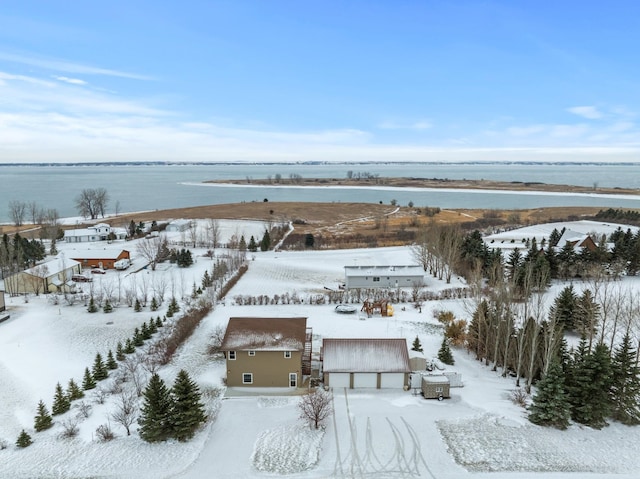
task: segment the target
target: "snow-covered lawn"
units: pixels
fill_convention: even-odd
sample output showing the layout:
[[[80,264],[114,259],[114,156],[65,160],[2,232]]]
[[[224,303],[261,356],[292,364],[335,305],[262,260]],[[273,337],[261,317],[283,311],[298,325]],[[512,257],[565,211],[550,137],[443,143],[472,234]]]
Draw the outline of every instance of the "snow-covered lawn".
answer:
[[[112,313],[88,314],[83,304],[53,304],[45,297],[7,298],[11,319],[0,326],[0,436],[9,446],[0,451],[0,478],[106,477],[121,478],[212,478],[267,477],[314,478],[341,477],[510,478],[585,477],[639,477],[640,458],[636,451],[640,438],[640,429],[613,424],[599,431],[573,425],[563,432],[530,425],[525,411],[508,399],[515,383],[479,363],[463,350],[454,350],[455,370],[463,375],[464,387],[452,389],[452,398],[441,402],[425,400],[412,391],[334,390],[335,413],[319,432],[309,428],[298,419],[297,396],[265,391],[253,396],[230,394],[223,399],[216,397],[217,388],[223,388],[224,363],[208,355],[211,333],[234,316],[306,316],[314,332],[314,349],[317,354],[322,337],[404,337],[410,343],[418,335],[428,357],[435,356],[442,339],[433,311],[452,310],[460,318],[469,318],[468,306],[456,300],[426,302],[420,312],[409,303],[394,306],[395,316],[365,318],[334,313],[332,304],[238,305],[232,299],[238,295],[317,295],[344,282],[344,265],[413,264],[408,247],[368,250],[281,252],[256,253],[250,257],[248,272],[207,317],[170,364],[159,371],[169,385],[180,369],[186,369],[205,393],[210,420],[191,442],[147,444],[137,436],[135,424],[131,436],[109,418],[116,399],[111,395],[103,404],[97,404],[89,393],[84,400],[92,405],[91,415],[78,423],[80,431],[75,439],[59,439],[63,421],[75,416],[78,409],[57,418],[53,429],[35,434],[32,421],[41,398],[50,409],[56,382],[65,386],[71,376],[80,383],[85,366],[91,366],[96,353],[114,349],[117,342],[131,336],[134,328],[167,310],[139,312],[122,304]],[[187,295],[213,262],[197,249],[195,265],[182,271],[170,266],[154,272],[140,271],[135,282],[150,289],[164,276],[168,284]],[[97,442],[95,428],[110,421],[117,439],[106,443]],[[14,446],[16,438],[24,427],[31,435],[35,443],[22,451]],[[458,279],[450,286],[427,277],[427,289],[442,289],[462,286]],[[116,281],[118,273],[110,270],[100,281]],[[637,283],[626,277],[623,281],[636,287]]]

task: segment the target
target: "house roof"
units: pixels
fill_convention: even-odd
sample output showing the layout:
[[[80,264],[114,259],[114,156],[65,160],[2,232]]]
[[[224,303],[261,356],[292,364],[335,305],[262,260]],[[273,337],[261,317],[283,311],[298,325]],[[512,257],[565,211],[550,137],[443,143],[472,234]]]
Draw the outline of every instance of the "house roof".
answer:
[[[248,317],[232,317],[229,321],[221,347],[223,351],[234,350],[281,351],[291,351],[304,350],[306,335],[306,317],[282,318]]]
[[[80,263],[72,259],[65,258],[64,260],[61,258],[57,258],[35,266],[24,271],[25,273],[43,278],[47,278],[69,269],[80,264]]]
[[[69,257],[77,260],[90,259],[94,259],[98,258],[103,259],[117,259],[126,250],[114,248],[93,248],[89,249],[67,249],[65,250]]]
[[[323,339],[323,372],[411,372],[406,341],[405,339]]]
[[[370,276],[374,275],[387,276],[424,276],[424,271],[422,267],[417,265],[402,265],[398,266],[396,265],[374,266],[370,265],[368,266],[362,265],[364,266],[345,266],[345,272],[346,276]]]

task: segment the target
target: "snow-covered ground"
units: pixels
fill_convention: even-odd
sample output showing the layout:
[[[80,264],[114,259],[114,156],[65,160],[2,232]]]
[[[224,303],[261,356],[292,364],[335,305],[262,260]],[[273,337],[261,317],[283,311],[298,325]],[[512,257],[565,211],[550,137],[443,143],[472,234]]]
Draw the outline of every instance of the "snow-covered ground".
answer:
[[[451,309],[458,318],[469,318],[469,307],[459,300],[430,301],[418,310],[409,303],[394,305],[395,315],[389,318],[336,314],[331,304],[239,305],[232,299],[238,295],[319,295],[343,282],[345,264],[412,264],[411,254],[407,246],[369,250],[353,250],[256,253],[250,256],[249,270],[222,302],[212,311],[173,360],[159,372],[169,385],[180,369],[186,369],[202,388],[212,420],[188,443],[146,444],[134,430],[131,437],[110,416],[116,397],[111,394],[102,405],[90,394],[83,400],[93,406],[90,416],[78,422],[80,432],[75,439],[61,439],[62,423],[76,416],[78,409],[57,417],[53,429],[38,433],[32,430],[38,400],[43,399],[50,410],[56,382],[66,385],[70,377],[81,383],[84,368],[91,365],[97,351],[104,354],[150,318],[166,312],[166,305],[155,313],[146,308],[138,314],[122,303],[113,313],[88,314],[84,305],[53,304],[48,297],[6,298],[11,319],[0,324],[0,437],[8,446],[0,452],[0,478],[199,478],[279,477],[304,478],[349,477],[502,478],[595,477],[637,478],[640,473],[640,455],[636,453],[640,429],[614,424],[599,431],[575,425],[562,432],[529,424],[525,410],[509,401],[515,383],[477,362],[463,350],[454,350],[455,370],[463,375],[464,387],[452,389],[452,398],[441,402],[425,400],[412,391],[334,390],[335,414],[321,431],[308,430],[298,418],[297,396],[270,389],[251,396],[229,391],[221,401],[215,395],[223,389],[224,363],[206,353],[213,331],[233,316],[306,316],[314,334],[316,352],[323,337],[405,337],[410,345],[417,334],[428,357],[435,355],[443,338],[433,312]],[[151,291],[164,282],[169,296],[171,290],[187,295],[213,262],[196,249],[196,263],[186,270],[164,265],[155,272],[143,270],[137,273],[109,271],[96,282],[128,284]],[[96,427],[110,422],[117,439],[106,443],[96,441]],[[26,449],[15,448],[15,441],[22,428],[30,433],[35,443]],[[457,278],[451,286],[427,277],[426,288],[435,290],[463,286]],[[637,281],[626,277],[622,282],[637,288]],[[135,254],[133,243],[126,246]]]

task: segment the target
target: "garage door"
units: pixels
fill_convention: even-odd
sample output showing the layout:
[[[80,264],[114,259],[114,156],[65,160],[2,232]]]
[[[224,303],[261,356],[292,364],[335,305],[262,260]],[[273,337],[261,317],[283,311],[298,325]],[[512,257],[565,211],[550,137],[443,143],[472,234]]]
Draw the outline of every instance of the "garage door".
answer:
[[[354,388],[377,388],[377,373],[354,373]]]
[[[329,373],[329,386],[335,388],[350,388],[350,373]]]
[[[404,373],[381,373],[381,388],[385,388],[402,389],[404,386]]]

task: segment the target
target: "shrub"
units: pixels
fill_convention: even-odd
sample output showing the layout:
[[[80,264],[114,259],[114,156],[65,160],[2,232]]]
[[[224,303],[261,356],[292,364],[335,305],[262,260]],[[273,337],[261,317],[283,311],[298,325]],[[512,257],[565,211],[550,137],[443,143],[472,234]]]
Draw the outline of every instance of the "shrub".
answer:
[[[113,440],[115,436],[109,424],[101,424],[96,430],[96,436],[99,442],[107,442]]]

